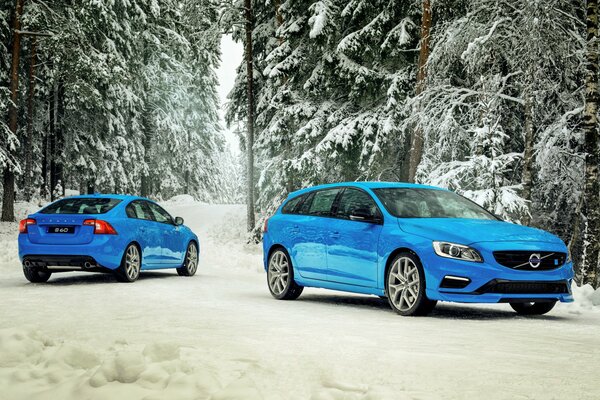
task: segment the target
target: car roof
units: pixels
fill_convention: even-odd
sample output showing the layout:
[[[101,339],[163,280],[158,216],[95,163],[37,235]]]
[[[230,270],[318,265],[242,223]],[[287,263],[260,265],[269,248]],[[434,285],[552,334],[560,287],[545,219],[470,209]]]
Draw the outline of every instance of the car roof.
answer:
[[[306,188],[290,193],[289,197],[294,197],[301,194],[316,190],[340,187],[347,187],[347,186],[365,189],[397,188],[414,188],[438,190],[448,190],[443,188],[427,185],[418,184],[402,182],[391,182],[369,181],[357,181],[355,182],[344,182],[319,185]]]
[[[133,195],[115,194],[103,194],[96,193],[92,194],[84,194],[82,195],[68,196],[64,198],[105,198],[123,200],[125,201],[128,200],[140,199],[152,201],[148,199],[138,196]]]

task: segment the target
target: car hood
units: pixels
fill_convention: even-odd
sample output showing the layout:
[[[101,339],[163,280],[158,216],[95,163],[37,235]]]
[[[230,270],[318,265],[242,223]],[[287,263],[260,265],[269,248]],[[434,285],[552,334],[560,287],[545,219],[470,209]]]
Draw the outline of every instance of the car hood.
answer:
[[[401,230],[408,233],[434,240],[441,240],[454,242],[465,245],[483,242],[536,242],[563,243],[561,239],[549,233],[539,229],[524,226],[502,221],[452,218],[399,218],[398,223]]]

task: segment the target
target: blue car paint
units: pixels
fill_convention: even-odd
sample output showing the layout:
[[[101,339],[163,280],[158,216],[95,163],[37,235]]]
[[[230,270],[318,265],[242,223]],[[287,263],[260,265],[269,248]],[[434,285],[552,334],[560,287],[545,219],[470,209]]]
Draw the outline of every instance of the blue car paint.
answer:
[[[106,195],[90,195],[72,196],[76,198],[88,198],[93,197],[117,199],[122,200],[113,208],[104,214],[43,214],[39,211],[27,217],[36,220],[36,224],[28,226],[28,233],[19,235],[18,241],[19,255],[21,262],[26,256],[46,255],[92,256],[100,266],[114,271],[120,266],[125,250],[130,243],[137,243],[141,249],[142,259],[141,270],[173,268],[180,267],[183,263],[188,244],[193,241],[199,247],[198,237],[185,225],[176,226],[158,222],[127,217],[125,209],[134,200],[153,201],[142,197],[123,195]],[[80,224],[86,219],[97,219],[107,221],[116,231],[117,235],[103,234],[94,234],[94,227]],[[45,231],[47,225],[58,226],[75,226],[75,234],[49,234]]]
[[[386,267],[390,257],[398,251],[412,251],[418,256],[424,268],[427,297],[433,300],[472,303],[496,303],[505,298],[547,299],[553,298],[562,302],[573,302],[572,294],[510,294],[488,293],[474,294],[475,290],[495,279],[514,281],[569,281],[569,287],[574,274],[571,261],[554,270],[534,271],[515,270],[498,264],[492,253],[497,250],[568,251],[561,239],[545,231],[502,221],[450,218],[397,218],[390,214],[372,190],[380,188],[416,188],[436,190],[447,190],[431,186],[402,183],[378,182],[349,182],[316,186],[291,193],[286,201],[268,221],[268,229],[263,238],[263,261],[266,272],[270,253],[275,247],[284,247],[290,255],[294,272],[294,280],[301,286],[322,288],[366,294],[384,296]],[[326,217],[282,213],[281,209],[288,201],[307,192],[336,187],[352,187],[361,189],[371,195],[383,215],[383,225]],[[435,254],[432,244],[434,240],[453,242],[469,246],[479,251],[483,258],[481,263],[444,258]],[[440,284],[445,275],[468,277],[471,281],[464,289],[440,288]]]

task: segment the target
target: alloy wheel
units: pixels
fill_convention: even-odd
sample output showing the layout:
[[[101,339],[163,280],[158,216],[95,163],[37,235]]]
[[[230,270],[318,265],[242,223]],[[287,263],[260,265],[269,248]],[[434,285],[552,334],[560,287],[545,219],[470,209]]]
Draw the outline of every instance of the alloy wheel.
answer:
[[[135,245],[131,245],[127,250],[125,264],[125,271],[127,275],[130,280],[134,280],[138,277],[140,270],[140,258],[138,249]]]
[[[410,258],[406,257],[400,257],[395,261],[390,270],[388,278],[388,294],[389,298],[395,307],[402,312],[410,311],[417,301],[418,297],[420,281],[418,268]]]
[[[192,275],[195,273],[198,265],[198,252],[196,247],[193,243],[189,243],[186,259],[186,266],[188,270],[188,272]]]
[[[278,296],[285,291],[289,283],[289,262],[286,254],[282,251],[277,251],[271,256],[268,267],[268,281],[271,291]]]

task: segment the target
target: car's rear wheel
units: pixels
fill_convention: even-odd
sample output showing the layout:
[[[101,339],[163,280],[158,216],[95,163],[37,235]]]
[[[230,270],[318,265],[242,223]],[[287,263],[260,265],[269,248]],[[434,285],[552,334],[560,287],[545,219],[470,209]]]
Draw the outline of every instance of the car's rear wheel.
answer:
[[[409,316],[426,315],[434,308],[437,302],[427,298],[425,291],[425,278],[423,269],[418,257],[411,253],[406,252],[397,254],[392,261],[386,277],[386,292],[389,303],[393,310],[399,314],[405,316]]]
[[[192,276],[196,273],[198,265],[198,250],[196,245],[194,242],[190,242],[187,249],[185,257],[184,263],[181,267],[177,268],[178,275],[183,276]]]
[[[43,271],[33,267],[29,267],[23,266],[23,273],[27,280],[33,283],[43,283],[48,281],[51,275],[51,272]]]
[[[303,286],[298,285],[294,280],[293,269],[289,255],[283,248],[279,248],[272,253],[268,261],[267,274],[268,287],[273,297],[280,300],[293,300],[299,297],[303,290]]]
[[[117,269],[116,274],[117,279],[122,282],[133,282],[137,280],[139,276],[141,268],[141,257],[140,252],[136,244],[130,244],[126,249],[122,259],[120,267]]]
[[[553,309],[557,301],[550,301],[548,302],[536,302],[514,303],[510,303],[510,305],[518,314],[525,315],[542,315],[547,313]]]

